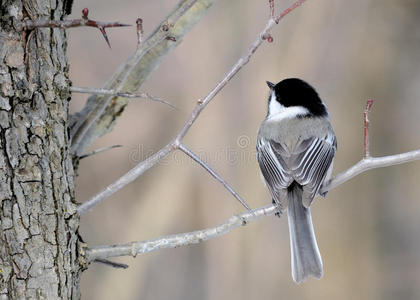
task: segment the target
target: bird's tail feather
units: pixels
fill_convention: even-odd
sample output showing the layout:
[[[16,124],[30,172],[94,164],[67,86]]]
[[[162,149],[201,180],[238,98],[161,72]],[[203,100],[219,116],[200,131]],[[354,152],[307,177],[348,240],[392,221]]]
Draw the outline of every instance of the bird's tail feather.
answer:
[[[307,279],[309,275],[319,279],[323,276],[323,266],[321,256],[317,244],[312,223],[310,208],[305,208],[302,204],[302,187],[296,184],[289,188],[288,199],[288,218],[290,238],[291,255],[292,275],[294,281],[299,284]]]

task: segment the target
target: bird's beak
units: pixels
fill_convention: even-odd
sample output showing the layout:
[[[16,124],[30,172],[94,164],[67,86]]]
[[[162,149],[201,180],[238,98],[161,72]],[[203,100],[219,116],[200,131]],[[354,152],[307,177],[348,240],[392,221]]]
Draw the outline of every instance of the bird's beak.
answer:
[[[276,84],[271,83],[273,82],[266,81],[267,84],[270,89],[273,89],[275,85]]]

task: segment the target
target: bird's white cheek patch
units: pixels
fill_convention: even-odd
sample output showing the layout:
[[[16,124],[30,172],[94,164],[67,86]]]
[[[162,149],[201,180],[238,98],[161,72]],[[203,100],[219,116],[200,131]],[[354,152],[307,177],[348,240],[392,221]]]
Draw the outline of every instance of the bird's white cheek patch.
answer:
[[[308,109],[302,106],[296,106],[286,107],[280,104],[276,99],[275,93],[273,92],[272,91],[269,107],[268,121],[278,121],[280,120],[294,118],[300,115],[305,115],[309,113]]]
[[[282,105],[276,100],[276,96],[274,92],[271,92],[269,107],[269,117],[270,117],[276,114],[283,112],[286,108]]]

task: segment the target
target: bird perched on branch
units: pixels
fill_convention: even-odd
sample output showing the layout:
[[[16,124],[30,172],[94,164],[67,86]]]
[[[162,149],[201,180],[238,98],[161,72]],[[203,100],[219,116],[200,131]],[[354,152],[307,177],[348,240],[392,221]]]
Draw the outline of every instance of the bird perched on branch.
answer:
[[[262,176],[270,192],[274,204],[278,205],[281,212],[287,208],[290,238],[292,274],[293,280],[297,283],[304,281],[310,276],[320,279],[323,273],[323,264],[316,240],[311,219],[310,205],[322,186],[330,177],[337,145],[336,138],[329,120],[329,115],[326,107],[313,87],[301,79],[290,78],[275,84],[267,82],[270,90],[268,101],[268,114],[259,129],[257,143],[257,156]]]

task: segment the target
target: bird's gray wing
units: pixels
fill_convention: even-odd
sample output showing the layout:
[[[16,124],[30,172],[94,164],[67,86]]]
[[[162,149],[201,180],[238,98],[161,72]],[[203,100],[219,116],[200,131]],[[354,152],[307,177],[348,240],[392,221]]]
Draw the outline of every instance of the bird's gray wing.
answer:
[[[263,138],[259,138],[257,142],[257,157],[262,175],[275,203],[280,206],[281,211],[282,210],[287,207],[287,188],[293,181],[292,175],[287,165],[287,161],[290,155],[286,149],[278,144],[275,151],[273,148],[273,141]]]
[[[332,132],[323,137],[311,137],[301,141],[295,148],[291,154],[288,166],[295,181],[303,186],[302,202],[305,207],[309,207],[313,199],[316,195],[325,179],[328,171],[332,163],[336,150],[337,145],[335,136]],[[278,150],[276,146],[274,150]]]

